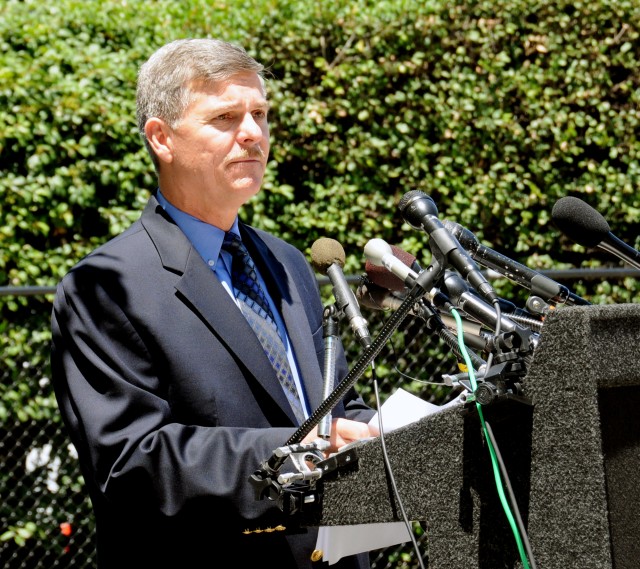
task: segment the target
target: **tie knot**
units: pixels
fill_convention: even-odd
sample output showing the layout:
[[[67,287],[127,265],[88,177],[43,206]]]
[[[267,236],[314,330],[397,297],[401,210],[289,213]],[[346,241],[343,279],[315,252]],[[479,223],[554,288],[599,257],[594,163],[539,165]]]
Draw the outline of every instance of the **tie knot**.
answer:
[[[222,248],[228,251],[234,255],[240,252],[245,253],[246,250],[239,236],[231,232],[226,232],[223,241]]]
[[[254,264],[246,247],[239,236],[230,232],[226,232],[223,240],[222,249],[227,251],[231,254],[233,263],[235,270],[246,271],[248,267],[253,269]],[[243,269],[238,268],[243,266]]]

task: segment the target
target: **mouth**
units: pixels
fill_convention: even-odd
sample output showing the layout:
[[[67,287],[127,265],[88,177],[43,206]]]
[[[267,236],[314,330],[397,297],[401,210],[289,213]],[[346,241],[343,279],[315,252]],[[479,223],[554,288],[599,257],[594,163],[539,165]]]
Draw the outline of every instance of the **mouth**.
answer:
[[[237,159],[229,161],[230,164],[255,163],[253,162],[262,163],[262,160],[259,158],[244,158],[242,159]]]
[[[262,165],[264,161],[264,156],[262,152],[258,149],[253,149],[251,150],[247,150],[237,154],[229,158],[227,162],[229,164],[257,163]]]
[[[237,167],[242,168],[244,167],[249,168],[253,168],[253,169],[257,168],[264,169],[264,165],[262,161],[258,159],[251,159],[247,158],[249,159],[244,159],[231,161],[227,163],[227,167],[232,169]]]

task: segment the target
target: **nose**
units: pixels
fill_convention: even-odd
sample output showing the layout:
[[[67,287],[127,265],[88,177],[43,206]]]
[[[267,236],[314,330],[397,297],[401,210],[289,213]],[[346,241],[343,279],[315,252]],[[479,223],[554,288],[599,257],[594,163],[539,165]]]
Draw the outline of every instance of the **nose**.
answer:
[[[260,141],[264,137],[264,133],[261,124],[259,124],[251,113],[246,113],[243,118],[239,126],[238,137],[239,141],[243,143],[256,142]]]

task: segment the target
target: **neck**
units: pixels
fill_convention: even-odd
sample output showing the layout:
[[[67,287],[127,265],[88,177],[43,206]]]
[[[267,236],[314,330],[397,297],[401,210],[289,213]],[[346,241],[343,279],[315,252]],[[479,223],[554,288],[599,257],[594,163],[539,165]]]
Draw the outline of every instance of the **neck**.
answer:
[[[200,196],[195,196],[189,193],[183,192],[174,192],[160,185],[160,190],[165,199],[178,209],[204,222],[214,226],[226,232],[231,228],[238,214],[238,208],[234,206],[226,206],[225,204],[215,203],[211,200],[202,199]]]

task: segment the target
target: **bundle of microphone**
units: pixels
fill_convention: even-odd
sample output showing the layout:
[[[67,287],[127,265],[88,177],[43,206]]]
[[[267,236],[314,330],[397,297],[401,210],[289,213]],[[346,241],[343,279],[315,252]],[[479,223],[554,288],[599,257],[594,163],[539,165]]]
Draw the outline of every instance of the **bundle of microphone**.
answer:
[[[342,271],[346,257],[342,246],[333,239],[318,239],[312,248],[312,263],[317,271],[330,277],[335,301],[325,315],[346,317],[363,350],[347,375],[334,390],[326,389],[326,399],[288,443],[297,442],[331,410],[341,395],[354,384],[408,314],[424,321],[426,331],[441,337],[458,359],[460,374],[443,376],[441,383],[465,388],[459,399],[468,413],[475,413],[481,424],[486,445],[489,449],[496,483],[509,500],[501,503],[510,516],[512,530],[518,539],[521,561],[535,569],[534,556],[502,456],[491,422],[508,416],[528,417],[533,404],[526,396],[526,376],[541,337],[545,321],[559,306],[582,306],[591,304],[568,288],[480,243],[472,232],[455,222],[439,219],[435,201],[421,191],[409,191],[399,202],[398,209],[407,225],[426,234],[431,254],[428,266],[422,267],[415,256],[381,239],[370,239],[365,246],[366,268],[353,293]],[[553,222],[568,238],[585,247],[602,249],[640,270],[640,254],[612,234],[608,224],[600,214],[577,197],[565,197],[555,204],[552,215]],[[321,508],[324,487],[318,481],[341,469],[353,469],[360,457],[357,446],[348,445],[346,449],[318,462],[312,472],[295,474],[298,485],[290,485],[291,478],[278,477],[268,488],[288,497],[283,503],[288,513],[301,514],[313,507]],[[490,273],[496,273],[527,290],[528,296],[524,309],[499,296],[487,278]],[[410,522],[403,508],[384,441],[384,430],[380,419],[380,446],[385,464],[385,477],[393,489],[394,499],[412,537]],[[374,339],[360,310],[361,306],[390,313]],[[258,496],[266,495],[264,480],[273,477],[283,462],[275,457],[259,473]],[[498,413],[495,403],[514,402],[527,405],[525,414],[519,406],[514,413]],[[421,558],[416,541],[412,538],[417,558]],[[485,418],[484,406],[493,405]],[[328,325],[325,329],[325,340],[330,339]],[[363,445],[361,458],[367,456]],[[376,381],[373,390],[378,398]]]
[[[427,234],[432,263],[423,269],[415,256],[381,239],[369,239],[364,249],[366,260],[365,273],[361,276],[354,295],[342,272],[345,256],[341,245],[336,240],[321,238],[312,246],[312,263],[317,271],[329,276],[339,312],[347,316],[354,333],[364,349],[373,343],[366,322],[360,312],[360,305],[374,310],[393,311],[400,310],[411,296],[411,304],[408,313],[425,321],[427,331],[439,336],[461,360],[463,355],[458,332],[459,323],[451,316],[454,309],[461,317],[465,349],[482,380],[488,380],[496,375],[504,388],[504,377],[523,377],[539,340],[545,317],[560,305],[589,305],[588,301],[570,291],[568,287],[480,243],[471,231],[455,222],[439,219],[437,206],[432,198],[420,191],[408,191],[400,201],[397,209],[410,226]],[[570,239],[587,247],[598,247],[612,253],[630,265],[640,269],[640,254],[613,235],[608,224],[600,214],[577,197],[567,197],[559,200],[553,208],[552,218],[556,226]],[[487,277],[490,273],[496,273],[527,290],[529,294],[524,309],[498,296]],[[445,376],[446,381],[464,380],[465,373],[457,377]],[[487,369],[487,360],[495,367],[494,371]]]
[[[365,273],[360,277],[355,294],[351,292],[341,272],[335,272],[336,265],[345,262],[341,245],[333,240],[321,239],[313,245],[316,250],[324,250],[321,261],[312,252],[315,269],[328,275],[333,285],[338,307],[348,315],[354,332],[364,348],[371,344],[371,337],[359,310],[360,305],[376,310],[397,311],[411,297],[410,314],[425,321],[427,330],[439,336],[458,357],[462,358],[458,329],[460,323],[450,315],[455,309],[461,317],[465,348],[481,378],[486,380],[492,377],[492,371],[486,368],[487,360],[497,368],[493,372],[503,378],[509,375],[524,376],[539,340],[546,315],[560,306],[589,305],[588,301],[570,291],[568,287],[482,244],[470,230],[452,221],[439,219],[437,206],[432,198],[419,190],[406,192],[397,207],[405,221],[413,228],[425,232],[431,252],[431,263],[423,269],[415,256],[381,239],[370,239],[364,247],[366,262]],[[640,269],[640,253],[613,235],[607,222],[597,211],[577,197],[568,196],[560,199],[553,208],[552,219],[556,227],[573,241],[588,248],[599,248],[611,253],[629,265]],[[529,294],[524,309],[498,296],[485,275],[497,274],[528,290]],[[457,380],[447,375],[447,381]]]
[[[423,268],[415,256],[381,239],[370,239],[365,246],[366,267],[354,293],[343,272],[346,255],[340,243],[330,238],[319,238],[311,248],[313,268],[328,277],[332,285],[335,304],[325,307],[324,327],[325,351],[331,356],[337,333],[336,321],[345,317],[364,352],[337,386],[333,386],[332,356],[325,359],[325,397],[322,403],[288,440],[263,462],[250,479],[258,499],[279,499],[283,510],[296,515],[321,503],[321,491],[315,482],[342,466],[339,460],[327,459],[312,469],[304,467],[310,456],[319,456],[316,446],[300,443],[316,425],[321,439],[329,439],[327,427],[332,409],[361,376],[408,314],[423,320],[427,331],[440,337],[464,365],[460,374],[443,376],[442,384],[465,387],[469,408],[510,400],[529,403],[523,393],[522,382],[539,341],[546,316],[560,305],[590,305],[588,301],[573,293],[568,288],[480,243],[473,233],[455,222],[439,219],[437,206],[432,198],[420,191],[409,191],[400,200],[398,208],[404,220],[413,228],[425,232],[431,252],[430,264]],[[578,198],[566,197],[558,201],[553,209],[552,218],[557,227],[570,239],[589,248],[597,247],[615,255],[628,264],[640,270],[640,253],[613,235],[608,224],[600,214]],[[530,292],[524,309],[499,296],[487,278],[488,271],[494,271]],[[359,306],[391,312],[374,339]],[[279,472],[287,457],[298,457],[299,472],[288,475]],[[341,455],[345,464],[357,462],[357,448],[350,448]]]

